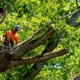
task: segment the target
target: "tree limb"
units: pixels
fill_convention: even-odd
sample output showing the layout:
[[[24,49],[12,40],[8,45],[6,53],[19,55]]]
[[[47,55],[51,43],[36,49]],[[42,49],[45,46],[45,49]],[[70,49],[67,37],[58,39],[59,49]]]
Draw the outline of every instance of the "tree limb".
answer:
[[[11,63],[12,67],[11,66],[9,66],[7,67],[10,68],[11,67],[11,68],[16,66],[19,66],[25,64],[29,64],[37,62],[40,62],[51,59],[52,58],[58,57],[64,55],[68,53],[68,50],[66,49],[62,49],[54,52],[50,52],[43,54],[40,55],[35,57],[28,58],[15,61],[11,62]]]

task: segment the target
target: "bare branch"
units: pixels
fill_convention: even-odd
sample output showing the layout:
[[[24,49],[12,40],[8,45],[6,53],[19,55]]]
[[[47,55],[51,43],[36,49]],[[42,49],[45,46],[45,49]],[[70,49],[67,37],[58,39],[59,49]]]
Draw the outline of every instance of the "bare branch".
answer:
[[[12,67],[19,66],[25,64],[29,64],[37,62],[40,62],[51,59],[52,58],[58,57],[68,53],[68,50],[66,49],[62,49],[54,52],[49,52],[45,54],[40,55],[35,57],[23,59],[11,62]],[[9,69],[11,66],[8,66]]]

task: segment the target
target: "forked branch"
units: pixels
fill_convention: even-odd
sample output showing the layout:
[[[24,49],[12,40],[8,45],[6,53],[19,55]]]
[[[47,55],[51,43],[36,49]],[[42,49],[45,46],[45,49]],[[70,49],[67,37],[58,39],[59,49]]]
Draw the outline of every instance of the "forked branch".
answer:
[[[8,66],[8,68],[18,66],[25,64],[29,64],[37,62],[40,62],[51,59],[52,58],[58,57],[64,55],[68,53],[68,50],[66,49],[62,49],[54,52],[49,52],[45,54],[42,54],[38,56],[30,58],[22,59],[17,60],[12,62],[11,63],[12,66]]]

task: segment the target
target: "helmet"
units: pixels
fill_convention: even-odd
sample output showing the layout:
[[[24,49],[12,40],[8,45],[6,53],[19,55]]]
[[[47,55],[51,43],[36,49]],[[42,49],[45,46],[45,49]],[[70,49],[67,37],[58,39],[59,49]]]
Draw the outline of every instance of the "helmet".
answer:
[[[20,29],[19,25],[15,25],[14,28],[15,30],[20,31]]]

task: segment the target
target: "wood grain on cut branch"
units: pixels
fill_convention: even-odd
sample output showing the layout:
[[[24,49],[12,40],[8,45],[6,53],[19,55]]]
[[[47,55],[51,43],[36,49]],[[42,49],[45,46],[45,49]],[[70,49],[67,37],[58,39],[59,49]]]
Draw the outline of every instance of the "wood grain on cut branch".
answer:
[[[31,41],[30,43],[26,44],[26,43],[18,49],[17,50],[13,52],[13,59],[19,59],[20,58],[27,53],[27,52],[32,50],[39,46],[49,39],[56,31],[53,27],[50,27],[43,35],[38,38],[36,38],[36,39]]]
[[[12,67],[19,66],[25,64],[29,64],[37,62],[40,62],[51,59],[52,58],[58,57],[64,55],[68,53],[68,50],[66,49],[62,49],[54,52],[49,52],[45,54],[42,54],[38,56],[30,58],[22,59],[15,61],[14,61],[11,63]],[[11,66],[8,66],[9,69]]]

